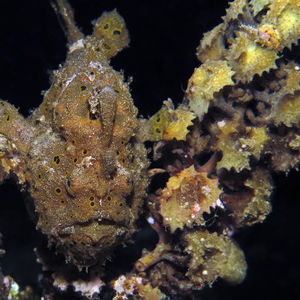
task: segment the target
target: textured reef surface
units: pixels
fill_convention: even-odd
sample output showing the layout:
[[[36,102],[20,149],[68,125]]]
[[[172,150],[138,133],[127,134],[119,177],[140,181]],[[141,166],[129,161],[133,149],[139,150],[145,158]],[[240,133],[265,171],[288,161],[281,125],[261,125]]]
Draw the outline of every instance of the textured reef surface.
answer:
[[[159,111],[149,118],[137,117],[138,111],[133,102],[127,80],[110,66],[110,60],[129,44],[129,35],[124,21],[117,11],[105,12],[93,24],[92,35],[84,35],[75,23],[72,9],[66,0],[57,0],[53,6],[63,25],[68,41],[68,50],[65,63],[51,74],[51,86],[43,95],[43,103],[25,119],[13,105],[0,100],[0,182],[13,177],[27,196],[25,201],[29,214],[44,240],[35,250],[38,262],[42,265],[41,288],[35,292],[29,287],[21,291],[12,277],[0,275],[0,296],[4,299],[58,299],[69,293],[91,299],[199,299],[199,291],[221,278],[232,284],[242,283],[248,270],[245,255],[233,238],[238,229],[263,222],[272,209],[270,200],[274,189],[272,173],[298,171],[300,152],[300,69],[299,63],[300,5],[297,0],[238,0],[231,2],[220,24],[204,35],[195,53],[201,65],[195,69],[187,84],[183,99],[176,108],[171,98],[164,101]],[[159,237],[156,243],[151,236],[153,247],[144,250],[126,272],[107,269],[116,248],[135,242],[133,236],[146,222]]]

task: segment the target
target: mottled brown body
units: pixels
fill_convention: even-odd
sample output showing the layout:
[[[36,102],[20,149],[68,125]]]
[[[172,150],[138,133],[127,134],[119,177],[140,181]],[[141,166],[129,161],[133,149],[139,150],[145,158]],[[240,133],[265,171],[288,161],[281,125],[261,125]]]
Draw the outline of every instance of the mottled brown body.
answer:
[[[128,44],[128,35],[123,21],[116,12],[105,13],[96,21],[93,34],[87,38],[76,28],[71,10],[66,0],[57,0],[57,8],[65,21],[69,47],[66,64],[53,74],[51,88],[45,95],[43,104],[26,120],[7,102],[0,101],[0,182],[13,173],[17,175],[20,183],[25,185],[31,193],[37,219],[37,228],[43,232],[54,247],[80,269],[104,261],[118,243],[128,240],[135,229],[134,222],[141,213],[158,235],[158,241],[153,250],[144,249],[129,273],[120,274],[124,260],[128,259],[128,249],[119,252],[122,263],[118,259],[104,269],[96,265],[86,273],[72,272],[73,266],[62,264],[52,252],[41,248],[36,251],[38,260],[43,265],[43,299],[56,299],[57,292],[76,291],[83,297],[93,299],[101,292],[100,299],[112,298],[111,288],[100,289],[110,284],[115,291],[114,299],[163,299],[168,298],[199,299],[199,290],[221,278],[233,284],[242,282],[246,276],[247,266],[244,254],[234,240],[234,234],[241,228],[263,222],[272,209],[271,202],[273,187],[272,175],[274,171],[288,172],[292,169],[299,169],[300,147],[300,62],[292,60],[299,47],[299,28],[300,5],[297,0],[236,0],[231,2],[222,23],[204,36],[196,53],[202,64],[194,72],[188,83],[184,101],[176,110],[170,98],[154,116],[139,123],[124,77],[109,66],[109,59]],[[145,150],[140,141],[155,141],[152,154],[153,163],[149,175],[154,178],[148,200],[143,210],[139,212],[147,183]],[[149,241],[153,246],[156,241],[145,227]],[[136,240],[136,246],[144,244],[144,237]],[[129,258],[127,267],[133,263]]]
[[[123,20],[116,11],[105,13],[96,21],[93,35],[84,38],[74,24],[71,12],[64,1],[58,1],[58,7],[67,24],[70,45],[66,63],[53,75],[51,88],[45,93],[43,104],[25,121],[12,106],[3,101],[1,115],[9,117],[9,121],[2,120],[1,133],[4,137],[16,136],[15,131],[28,138],[24,140],[15,137],[15,153],[18,158],[17,168],[12,165],[12,150],[4,149],[8,154],[2,159],[10,166],[5,173],[16,172],[20,182],[26,184],[33,199],[38,229],[48,236],[50,244],[54,244],[59,252],[64,253],[66,260],[74,263],[80,268],[104,260],[114,247],[129,238],[134,230],[134,224],[141,206],[147,184],[146,170],[148,165],[145,147],[135,139],[135,134],[139,125],[137,118],[137,110],[133,104],[128,85],[124,80],[123,75],[110,67],[109,59],[128,44],[128,34]]]

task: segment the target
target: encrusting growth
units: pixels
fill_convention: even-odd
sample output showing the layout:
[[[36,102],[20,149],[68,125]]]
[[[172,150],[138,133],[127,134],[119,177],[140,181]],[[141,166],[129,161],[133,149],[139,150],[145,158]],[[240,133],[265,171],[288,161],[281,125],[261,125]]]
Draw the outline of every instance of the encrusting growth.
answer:
[[[196,54],[201,63],[191,76],[182,102],[176,109],[171,99],[164,101],[161,109],[149,119],[137,120],[137,110],[133,104],[128,85],[121,74],[110,67],[109,60],[128,45],[129,39],[125,23],[116,11],[106,12],[95,22],[92,35],[85,37],[75,25],[72,11],[66,0],[57,0],[55,7],[64,21],[69,50],[65,64],[53,73],[51,88],[45,93],[43,103],[25,120],[14,106],[0,100],[0,181],[14,174],[22,188],[30,192],[34,208],[31,212],[37,223],[37,227],[48,239],[50,249],[38,248],[35,253],[46,271],[43,275],[52,294],[49,300],[58,291],[66,291],[69,286],[86,298],[98,297],[103,287],[108,287],[100,296],[105,298],[107,290],[111,289],[110,297],[114,299],[193,299],[204,286],[211,286],[220,277],[233,284],[242,282],[246,276],[247,266],[244,254],[232,237],[239,228],[263,222],[272,209],[270,199],[273,189],[272,173],[299,168],[300,148],[300,68],[292,53],[299,51],[300,5],[298,0],[236,0],[231,2],[222,23],[204,35]],[[152,251],[144,249],[129,273],[105,274],[102,266],[117,245],[130,240],[136,229],[137,217],[145,218],[160,238]],[[152,163],[150,171],[144,144],[152,145]],[[64,269],[75,266],[80,270],[85,266],[88,273],[82,276]],[[159,180],[159,186],[153,186],[147,196],[148,176]],[[69,264],[60,265],[53,253],[53,247]],[[0,284],[0,296],[8,293],[9,288],[2,289]]]
[[[157,163],[151,174],[155,176],[164,172],[170,176],[164,188],[159,189],[151,196],[148,204],[149,210],[149,222],[158,233],[160,238],[159,243],[153,251],[146,251],[136,264],[135,269],[128,277],[138,274],[144,274],[154,287],[158,286],[169,295],[193,296],[193,292],[213,283],[219,276],[232,283],[239,283],[244,279],[247,267],[243,253],[232,239],[233,232],[238,228],[262,222],[271,211],[270,197],[273,187],[270,171],[287,171],[298,166],[300,154],[299,139],[299,95],[300,69],[296,62],[291,61],[286,53],[295,51],[300,34],[299,30],[300,10],[299,1],[255,0],[251,1],[237,0],[230,3],[223,23],[204,35],[196,54],[202,64],[195,70],[188,83],[184,101],[177,109],[173,108],[171,100],[165,101],[161,110],[150,119],[144,121],[143,132],[147,139],[156,142],[153,148],[153,158]],[[167,136],[174,112],[178,112],[174,120],[186,120],[180,124],[181,130],[174,131],[171,140]],[[187,111],[190,118],[185,117]]]

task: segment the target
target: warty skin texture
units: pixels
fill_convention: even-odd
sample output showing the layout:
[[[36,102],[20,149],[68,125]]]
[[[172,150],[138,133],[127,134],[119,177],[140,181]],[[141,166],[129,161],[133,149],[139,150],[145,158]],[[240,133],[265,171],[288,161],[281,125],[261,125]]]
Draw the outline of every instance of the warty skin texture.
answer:
[[[191,275],[193,275],[191,271]],[[182,262],[179,262],[181,264]],[[227,202],[226,204],[228,204]],[[169,272],[171,274],[171,272]],[[198,275],[197,273],[196,275]],[[228,261],[226,260],[226,261]],[[195,140],[194,140],[195,141]],[[243,216],[242,216],[243,217]],[[201,246],[201,245],[200,246]],[[172,257],[171,257],[172,258]],[[206,272],[205,272],[206,273]],[[207,274],[206,274],[207,275]],[[196,277],[197,277],[197,276]]]
[[[7,177],[13,173],[17,175],[19,181],[29,192],[33,200],[35,217],[37,221],[37,228],[48,237],[49,245],[54,245],[57,251],[64,254],[65,258],[81,268],[103,261],[115,246],[130,238],[135,228],[134,224],[142,204],[147,184],[146,169],[148,165],[145,147],[135,139],[135,134],[139,125],[137,118],[137,110],[133,104],[128,85],[124,80],[122,74],[113,70],[109,64],[109,59],[129,43],[128,33],[123,20],[116,11],[105,13],[95,23],[93,34],[85,38],[75,25],[70,9],[65,1],[57,1],[59,11],[64,16],[68,31],[69,49],[65,64],[53,72],[50,89],[45,93],[43,103],[25,120],[13,106],[4,101],[0,101],[1,129],[1,179]]]

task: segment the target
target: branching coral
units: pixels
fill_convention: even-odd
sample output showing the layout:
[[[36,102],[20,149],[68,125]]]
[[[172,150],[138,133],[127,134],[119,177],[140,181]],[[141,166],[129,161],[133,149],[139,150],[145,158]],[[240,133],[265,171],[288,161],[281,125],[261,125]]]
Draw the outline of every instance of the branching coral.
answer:
[[[23,189],[30,193],[29,209],[38,229],[46,236],[48,245],[35,250],[39,263],[43,264],[42,293],[46,299],[55,299],[57,293],[66,293],[71,290],[88,299],[110,295],[114,299],[160,299],[182,297],[193,299],[203,287],[212,285],[219,277],[231,283],[241,283],[245,277],[247,266],[243,252],[233,239],[233,235],[239,228],[263,222],[272,209],[270,199],[273,189],[271,171],[286,171],[299,166],[300,148],[299,136],[300,116],[300,75],[299,66],[292,56],[299,40],[299,1],[261,0],[236,0],[230,4],[222,23],[204,35],[196,54],[201,63],[189,79],[182,103],[176,109],[171,99],[164,101],[161,109],[151,117],[139,119],[129,91],[129,83],[124,80],[123,74],[112,69],[109,60],[128,45],[129,39],[124,21],[116,11],[106,12],[95,21],[92,35],[86,37],[76,26],[70,5],[64,0],[57,0],[55,8],[64,20],[69,49],[65,63],[52,73],[50,89],[44,93],[43,103],[25,119],[14,106],[5,101],[0,101],[0,181],[14,176]],[[144,249],[131,270],[110,272],[105,267],[117,246],[132,241],[132,235],[138,229],[137,219],[146,220],[160,238],[153,250]],[[7,298],[11,287],[0,276],[0,295]],[[143,141],[152,147],[152,164],[147,172],[149,165]],[[148,176],[160,182],[151,186],[147,197]],[[76,269],[86,268],[87,274]]]
[[[205,283],[210,284],[219,276],[230,282],[240,282],[245,276],[246,264],[242,253],[231,240],[232,229],[262,222],[271,211],[270,198],[273,188],[269,171],[273,169],[287,172],[299,164],[299,148],[297,143],[300,121],[298,114],[299,72],[299,66],[287,58],[281,50],[297,45],[299,22],[299,4],[295,2],[267,1],[262,4],[258,1],[236,1],[231,3],[223,23],[204,35],[196,54],[202,63],[194,72],[188,83],[185,99],[190,110],[197,114],[198,120],[194,120],[184,144],[175,139],[168,141],[162,136],[161,140],[154,148],[154,157],[170,175],[165,188],[156,192],[149,205],[153,225],[160,234],[160,242],[152,253],[146,253],[140,260],[138,271],[146,272],[154,286],[159,286],[171,294],[187,293],[192,289],[201,289]],[[205,165],[200,164],[203,153],[214,153]],[[291,19],[291,23],[283,29],[283,23]]]

